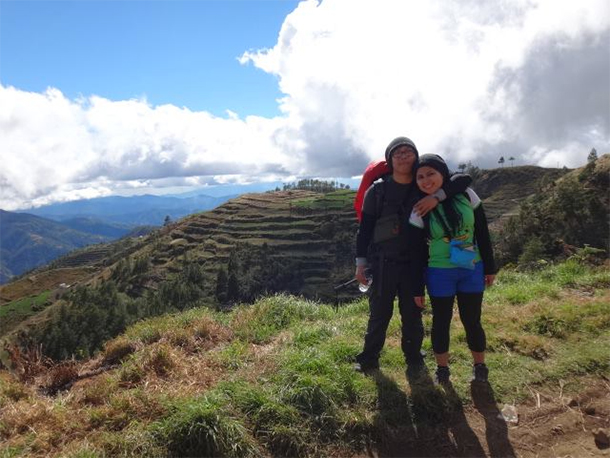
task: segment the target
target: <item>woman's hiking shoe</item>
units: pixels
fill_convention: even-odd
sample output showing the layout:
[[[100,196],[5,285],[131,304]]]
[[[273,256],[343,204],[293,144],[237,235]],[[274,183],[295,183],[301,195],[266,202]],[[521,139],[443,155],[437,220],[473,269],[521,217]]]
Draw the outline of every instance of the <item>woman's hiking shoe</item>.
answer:
[[[473,369],[472,382],[479,382],[484,383],[488,382],[488,373],[489,371],[487,367],[484,363],[474,364]]]
[[[435,384],[448,384],[450,380],[450,372],[449,367],[445,366],[437,366],[437,368],[435,372],[434,381]]]

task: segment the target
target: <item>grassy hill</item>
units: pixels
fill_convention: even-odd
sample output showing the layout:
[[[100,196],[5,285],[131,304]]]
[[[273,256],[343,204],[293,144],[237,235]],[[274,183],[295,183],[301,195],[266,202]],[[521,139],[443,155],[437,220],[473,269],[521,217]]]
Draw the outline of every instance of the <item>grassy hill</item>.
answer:
[[[608,450],[595,441],[594,430],[610,427],[610,400],[608,393],[610,330],[610,274],[607,268],[587,267],[577,258],[530,274],[504,269],[486,296],[483,321],[488,336],[490,385],[469,385],[470,359],[463,330],[456,316],[452,327],[452,385],[440,389],[431,383],[432,357],[426,358],[431,373],[418,379],[406,378],[400,347],[400,324],[396,316],[391,323],[379,373],[369,378],[352,371],[351,362],[360,349],[366,325],[367,303],[362,299],[337,308],[287,295],[271,296],[224,313],[204,307],[142,321],[106,344],[104,352],[92,359],[54,364],[35,354],[13,354],[13,375],[0,370],[0,456],[100,457],[123,456],[606,456]],[[500,414],[506,404],[516,408],[519,423],[507,423]],[[431,329],[429,309],[425,315],[426,330]],[[426,337],[425,348],[431,351]]]

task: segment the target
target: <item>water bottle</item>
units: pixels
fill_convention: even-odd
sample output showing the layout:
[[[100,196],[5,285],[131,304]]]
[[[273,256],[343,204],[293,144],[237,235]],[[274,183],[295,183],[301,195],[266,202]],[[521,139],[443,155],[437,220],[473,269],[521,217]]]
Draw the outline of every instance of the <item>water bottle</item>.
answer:
[[[359,283],[358,288],[360,292],[365,293],[367,292],[372,284],[373,280],[372,273],[367,269],[365,272],[365,276],[367,281],[365,284],[361,283]]]

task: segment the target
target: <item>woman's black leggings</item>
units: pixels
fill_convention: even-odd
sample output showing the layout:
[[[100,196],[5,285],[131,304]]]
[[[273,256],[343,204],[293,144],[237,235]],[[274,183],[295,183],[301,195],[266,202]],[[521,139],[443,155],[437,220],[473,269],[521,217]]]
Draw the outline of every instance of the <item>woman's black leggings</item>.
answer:
[[[457,293],[457,301],[460,318],[465,329],[468,346],[471,351],[477,352],[481,352],[485,351],[486,345],[486,336],[481,324],[481,310],[483,293]],[[431,338],[434,352],[438,354],[445,353],[449,350],[450,334],[450,328],[453,312],[454,295],[449,297],[430,297],[433,313],[433,320]]]

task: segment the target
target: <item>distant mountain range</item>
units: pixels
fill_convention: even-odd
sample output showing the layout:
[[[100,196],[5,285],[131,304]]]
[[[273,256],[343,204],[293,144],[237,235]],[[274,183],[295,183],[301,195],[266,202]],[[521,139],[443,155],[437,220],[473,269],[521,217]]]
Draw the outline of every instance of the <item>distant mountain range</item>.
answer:
[[[162,226],[168,216],[172,220],[177,220],[187,215],[215,208],[235,196],[212,196],[189,193],[180,195],[168,196],[143,195],[126,197],[112,196],[54,204],[17,212],[0,211],[0,284],[4,284],[12,278],[32,269],[45,264],[75,249],[97,243],[108,242],[122,237],[144,235],[154,227]]]
[[[76,218],[96,219],[106,224],[123,226],[129,228],[142,225],[162,226],[167,215],[174,220],[190,214],[212,209],[236,196],[232,195],[216,197],[205,195],[198,195],[186,197],[142,195],[128,197],[112,196],[54,204],[23,210],[24,212],[62,222],[70,221]],[[84,220],[82,224],[88,224]]]
[[[5,283],[11,278],[36,267],[46,264],[54,259],[75,249],[97,243],[106,242],[118,237],[113,237],[79,231],[67,225],[33,215],[0,210],[0,284]]]

